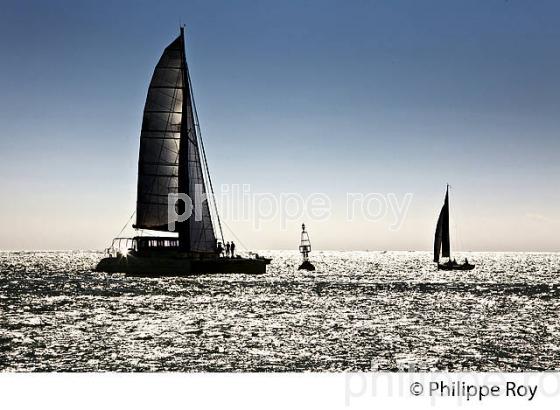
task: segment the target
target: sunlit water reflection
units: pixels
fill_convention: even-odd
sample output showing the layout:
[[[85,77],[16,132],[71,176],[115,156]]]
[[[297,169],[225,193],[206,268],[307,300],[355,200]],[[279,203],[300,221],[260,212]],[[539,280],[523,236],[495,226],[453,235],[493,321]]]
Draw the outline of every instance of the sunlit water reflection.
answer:
[[[469,260],[479,266],[472,272],[437,272],[429,254],[422,252],[314,252],[312,260],[319,270],[311,273],[298,271],[299,257],[295,252],[269,251],[261,253],[274,257],[266,275],[211,275],[186,278],[145,279],[95,273],[90,270],[102,255],[96,252],[0,252],[0,371],[344,371],[376,368],[392,370],[413,362],[419,370],[453,370],[504,371],[560,369],[560,254],[470,253]]]

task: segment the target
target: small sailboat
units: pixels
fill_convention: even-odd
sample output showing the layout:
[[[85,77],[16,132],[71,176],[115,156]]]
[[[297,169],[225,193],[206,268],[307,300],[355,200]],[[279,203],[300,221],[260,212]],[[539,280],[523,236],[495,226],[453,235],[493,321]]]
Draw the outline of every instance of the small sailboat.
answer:
[[[303,261],[301,265],[299,266],[298,270],[303,270],[314,271],[316,267],[309,261],[308,256],[311,251],[311,245],[310,241],[309,236],[305,228],[305,224],[302,224],[302,228],[301,239],[299,250],[302,255]]]
[[[449,218],[449,185],[447,185],[445,198],[443,207],[442,208],[437,221],[434,244],[434,262],[438,264],[438,270],[472,270],[476,265],[469,264],[467,259],[462,265],[451,259],[450,239]],[[442,258],[448,258],[448,262],[440,263],[440,253]]]
[[[132,275],[155,276],[179,276],[197,273],[264,273],[270,260],[255,255],[251,258],[235,257],[222,257],[224,240],[203,145],[185,52],[184,30],[181,26],[179,36],[165,49],[154,71],[149,87],[145,104],[140,139],[135,230],[165,232],[168,236],[149,236],[137,235],[131,238],[116,238],[108,250],[108,256],[100,261],[95,270],[106,272],[122,272]],[[213,201],[215,218],[218,223],[221,241],[217,241],[209,200]],[[170,225],[170,214],[174,214],[178,217]]]

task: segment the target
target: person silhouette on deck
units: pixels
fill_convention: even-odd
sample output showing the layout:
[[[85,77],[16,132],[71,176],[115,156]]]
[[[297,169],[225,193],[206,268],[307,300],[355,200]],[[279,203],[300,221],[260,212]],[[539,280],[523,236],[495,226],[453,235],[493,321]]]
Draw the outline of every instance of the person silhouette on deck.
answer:
[[[231,252],[231,256],[233,259],[234,255],[235,245],[233,241],[232,241],[230,246]]]
[[[226,244],[226,257],[229,257],[230,255],[230,244],[228,241]]]
[[[217,246],[217,250],[216,248],[219,257],[223,257],[222,256],[224,249],[221,242],[218,242]]]

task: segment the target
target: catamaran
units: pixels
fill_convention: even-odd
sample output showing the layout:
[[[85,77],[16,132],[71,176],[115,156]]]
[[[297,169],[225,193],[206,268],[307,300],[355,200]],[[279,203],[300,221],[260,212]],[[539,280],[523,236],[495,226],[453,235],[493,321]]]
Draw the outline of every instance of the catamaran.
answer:
[[[132,275],[163,276],[178,276],[196,273],[264,273],[270,260],[256,256],[251,258],[233,257],[222,257],[224,239],[202,139],[185,52],[184,28],[181,27],[179,36],[166,48],[156,66],[149,86],[143,114],[140,142],[135,229],[145,231],[166,232],[168,236],[145,236],[141,234],[130,238],[115,238],[106,257],[99,262],[95,270],[106,272],[122,272]],[[214,216],[218,224],[221,242],[217,241],[213,220],[208,200],[196,201],[198,197],[212,199],[214,207]],[[171,214],[182,215],[186,212],[191,215],[187,218],[178,218],[170,225],[170,194],[174,201]],[[188,195],[188,199],[180,198],[181,193]]]
[[[436,227],[434,246],[434,262],[438,264],[438,270],[472,270],[476,265],[469,264],[467,259],[462,265],[451,259],[449,217],[449,185],[447,185],[444,204],[440,212]],[[440,263],[440,252],[442,257],[448,258],[447,262]]]

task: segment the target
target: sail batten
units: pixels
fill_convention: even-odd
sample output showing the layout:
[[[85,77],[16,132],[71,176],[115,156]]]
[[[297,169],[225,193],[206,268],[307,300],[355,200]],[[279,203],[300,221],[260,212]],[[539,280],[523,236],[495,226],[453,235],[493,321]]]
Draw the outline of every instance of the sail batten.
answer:
[[[161,231],[168,231],[168,194],[186,193],[191,199],[196,209],[187,221],[176,223],[182,250],[197,252],[215,252],[216,240],[207,201],[197,203],[197,198],[205,198],[206,191],[193,112],[193,100],[184,50],[184,35],[181,29],[181,34],[165,49],[154,71],[148,90],[142,124],[138,172],[138,192],[137,197],[136,228]],[[179,213],[183,202],[179,201]]]

